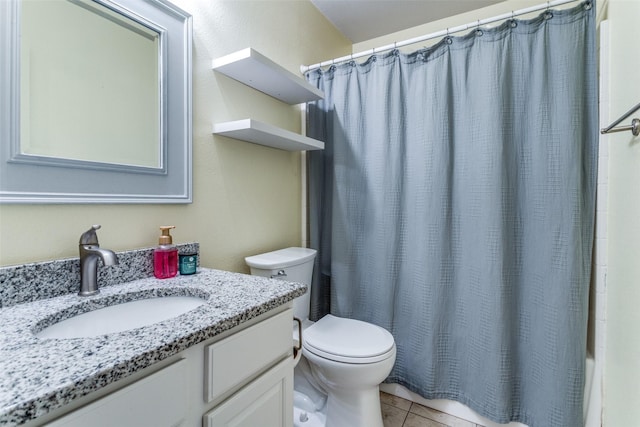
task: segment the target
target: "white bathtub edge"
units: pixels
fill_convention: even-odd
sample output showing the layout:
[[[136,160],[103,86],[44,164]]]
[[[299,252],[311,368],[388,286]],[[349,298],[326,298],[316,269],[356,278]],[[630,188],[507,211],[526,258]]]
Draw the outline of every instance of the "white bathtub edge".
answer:
[[[479,415],[465,405],[461,403],[449,400],[437,399],[439,400],[428,400],[398,384],[386,384],[384,383],[380,385],[380,390],[386,393],[394,395],[465,420],[487,427],[527,427],[526,425],[517,422],[513,422],[506,424],[498,424]],[[591,355],[587,356],[585,368],[585,385],[584,410],[585,427],[600,427],[600,412],[601,402],[599,390],[600,390],[600,380],[601,376],[597,374],[595,363]]]

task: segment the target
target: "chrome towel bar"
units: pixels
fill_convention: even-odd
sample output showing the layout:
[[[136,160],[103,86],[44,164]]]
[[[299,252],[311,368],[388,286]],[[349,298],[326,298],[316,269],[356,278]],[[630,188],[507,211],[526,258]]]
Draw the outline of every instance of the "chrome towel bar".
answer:
[[[635,111],[640,110],[640,102],[622,116],[608,127],[601,129],[601,134],[605,134],[610,133],[630,130],[634,136],[640,135],[640,119],[636,118],[632,119],[631,125],[627,126],[615,127],[625,119],[635,112]]]

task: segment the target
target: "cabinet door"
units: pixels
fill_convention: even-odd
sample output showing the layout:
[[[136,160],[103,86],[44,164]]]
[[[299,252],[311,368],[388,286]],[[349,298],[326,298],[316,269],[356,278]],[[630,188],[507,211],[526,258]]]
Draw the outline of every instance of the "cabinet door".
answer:
[[[293,362],[291,356],[275,366],[210,412],[204,415],[203,427],[293,427]]]
[[[205,386],[204,395],[206,403],[225,398],[255,378],[262,372],[291,353],[292,349],[292,310],[289,309],[207,347],[205,354]]]
[[[143,426],[166,427],[172,427],[181,425],[185,419],[187,407],[187,397],[186,374],[187,362],[183,359],[128,386],[83,407],[48,424],[48,427],[138,427]]]

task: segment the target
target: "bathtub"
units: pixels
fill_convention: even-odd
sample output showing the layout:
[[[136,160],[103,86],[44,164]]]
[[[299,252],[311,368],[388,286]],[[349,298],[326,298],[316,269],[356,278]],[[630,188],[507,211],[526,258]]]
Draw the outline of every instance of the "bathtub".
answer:
[[[526,425],[517,422],[513,422],[506,424],[499,424],[489,420],[479,415],[463,404],[455,401],[442,399],[434,400],[428,400],[410,391],[401,385],[384,383],[379,386],[381,391],[400,397],[471,422],[479,424],[486,427],[527,427]],[[597,375],[594,375],[595,371],[595,364],[592,356],[589,354],[586,360],[585,373],[584,407],[583,412],[585,423],[585,427],[591,427],[600,426],[600,400],[598,391],[600,387]]]

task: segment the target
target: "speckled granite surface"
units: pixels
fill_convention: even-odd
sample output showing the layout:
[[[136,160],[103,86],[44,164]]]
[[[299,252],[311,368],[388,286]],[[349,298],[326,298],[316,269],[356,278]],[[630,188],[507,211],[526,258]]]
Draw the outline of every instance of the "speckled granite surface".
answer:
[[[0,307],[4,307],[62,295],[69,293],[78,292],[80,284],[80,268],[79,257],[46,262],[32,263],[16,266],[0,267]],[[116,252],[119,261],[118,265],[106,267],[99,260],[98,277],[98,284],[100,288],[144,278],[153,277],[153,248]],[[199,243],[185,243],[177,246],[180,253],[199,252]]]
[[[0,415],[0,425],[7,426],[19,425],[125,377],[279,306],[304,293],[305,285],[216,270],[200,269],[197,274],[162,280],[146,278],[119,285],[101,286],[101,293],[91,297],[80,297],[73,293],[52,298],[5,306],[0,311]],[[51,324],[69,316],[114,303],[163,295],[189,295],[204,298],[207,302],[196,309],[172,319],[133,330],[90,338],[56,340],[37,338],[34,334]]]

